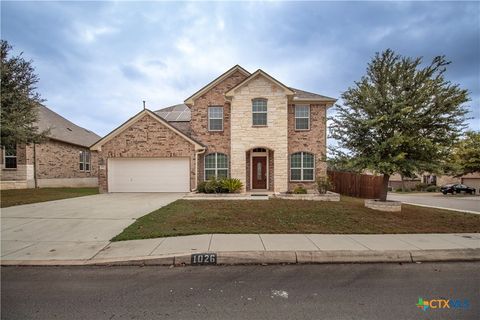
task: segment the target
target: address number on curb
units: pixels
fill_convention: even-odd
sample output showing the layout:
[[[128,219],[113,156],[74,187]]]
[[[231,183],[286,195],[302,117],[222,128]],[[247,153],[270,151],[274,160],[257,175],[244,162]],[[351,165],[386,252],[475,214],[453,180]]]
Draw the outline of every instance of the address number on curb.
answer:
[[[217,262],[217,254],[215,253],[197,253],[191,255],[191,264],[194,265],[207,265],[216,264]]]

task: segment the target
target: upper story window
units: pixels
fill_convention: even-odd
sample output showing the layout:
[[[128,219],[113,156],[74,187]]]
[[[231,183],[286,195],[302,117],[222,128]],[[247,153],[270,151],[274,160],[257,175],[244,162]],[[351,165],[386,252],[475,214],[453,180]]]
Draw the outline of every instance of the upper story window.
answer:
[[[223,107],[221,106],[210,106],[212,107],[208,107],[208,130],[211,131],[223,131]]]
[[[295,105],[295,130],[309,130],[310,128],[310,105]]]
[[[7,169],[16,169],[17,167],[17,151],[16,146],[5,146],[3,151],[4,159],[3,157],[4,168]]]
[[[214,177],[218,179],[224,178],[228,177],[228,159],[227,155],[220,153],[213,153],[207,155],[204,160],[205,180],[208,180]]]
[[[266,126],[267,124],[267,100],[265,99],[254,99],[252,103],[252,122],[253,126]]]
[[[291,154],[290,159],[290,181],[314,181],[314,155],[310,153],[304,152],[299,152],[297,153]]]
[[[86,150],[82,150],[84,151],[80,151],[79,156],[79,170],[82,171],[88,172],[90,171],[91,163],[91,156],[90,151]]]

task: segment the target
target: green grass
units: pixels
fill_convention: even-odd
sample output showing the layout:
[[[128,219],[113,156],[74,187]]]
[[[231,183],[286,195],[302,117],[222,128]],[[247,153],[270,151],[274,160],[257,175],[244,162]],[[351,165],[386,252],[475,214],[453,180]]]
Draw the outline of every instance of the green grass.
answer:
[[[185,235],[211,233],[335,233],[343,234],[358,233],[364,234],[385,233],[427,233],[480,232],[480,215],[471,214],[407,205],[403,205],[402,211],[397,213],[376,211],[364,207],[364,200],[347,197],[342,197],[340,202],[326,202],[272,199],[267,201],[255,200],[217,200],[213,201],[201,200],[179,200],[140,218],[111,240],[115,241]]]
[[[0,203],[2,208],[18,205],[34,203],[78,197],[90,195],[98,194],[98,188],[39,188],[37,189],[23,189],[1,190],[0,193],[1,199]]]

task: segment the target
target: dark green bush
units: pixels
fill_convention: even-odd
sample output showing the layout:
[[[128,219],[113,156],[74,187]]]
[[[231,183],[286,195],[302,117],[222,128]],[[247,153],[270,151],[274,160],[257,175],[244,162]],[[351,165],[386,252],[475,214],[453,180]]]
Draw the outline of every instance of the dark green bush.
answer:
[[[415,190],[418,191],[425,191],[429,185],[424,183],[418,183],[417,185],[416,183]]]
[[[206,181],[205,189],[205,193],[228,193],[228,189],[224,188],[223,185],[223,179],[217,179],[214,177],[213,176],[210,180]]]
[[[307,190],[304,187],[298,186],[294,188],[293,193],[296,194],[307,194]]]
[[[425,191],[430,192],[437,192],[441,189],[437,186],[432,185],[428,186],[425,190]]]
[[[207,181],[202,181],[204,182],[200,182],[197,186],[197,192],[202,193],[206,193],[206,187]]]

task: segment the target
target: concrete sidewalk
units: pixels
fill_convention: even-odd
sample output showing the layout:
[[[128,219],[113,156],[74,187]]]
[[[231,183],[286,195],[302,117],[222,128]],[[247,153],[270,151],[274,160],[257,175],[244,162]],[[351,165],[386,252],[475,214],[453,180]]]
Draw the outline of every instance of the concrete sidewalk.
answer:
[[[159,264],[163,265],[180,264],[190,264],[191,253],[217,253],[217,264],[269,263],[373,262],[395,262],[474,260],[480,260],[480,233],[472,234],[407,234],[361,235],[299,234],[211,234],[112,242],[101,248],[93,249],[82,243],[71,242],[66,246],[59,246],[53,241],[49,246],[40,248],[32,247],[22,248],[22,244],[10,245],[12,251],[8,253],[2,249],[2,265],[75,265],[98,264]],[[22,249],[14,250],[15,246]],[[71,253],[76,252],[76,257]]]

